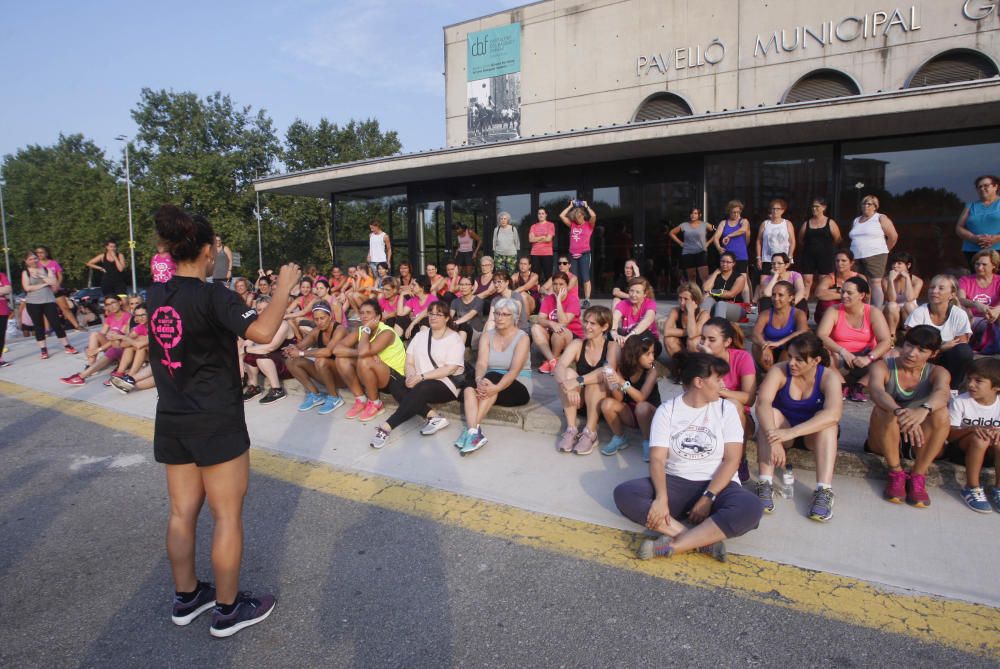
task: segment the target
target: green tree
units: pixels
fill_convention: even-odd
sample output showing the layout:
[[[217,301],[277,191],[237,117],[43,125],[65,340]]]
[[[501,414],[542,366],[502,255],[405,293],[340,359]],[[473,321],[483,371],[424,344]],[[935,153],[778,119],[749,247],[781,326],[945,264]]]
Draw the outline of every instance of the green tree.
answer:
[[[128,229],[125,184],[116,182],[116,167],[94,143],[80,134],[60,135],[53,146],[31,145],[3,158],[3,174],[6,181],[4,197],[14,285],[19,285],[15,267],[21,267],[25,253],[36,245],[46,245],[64,268],[64,286],[75,287],[85,285],[90,272],[83,264],[100,251],[107,236],[127,241]]]
[[[191,92],[156,91],[145,88],[131,116],[138,126],[132,156],[133,180],[139,191],[135,193],[137,224],[147,232],[152,232],[152,214],[162,203],[171,202],[206,217],[234,251],[242,252],[247,267],[256,266],[256,247],[255,200],[251,182],[256,175],[266,173],[281,149],[271,120],[264,110],[253,111],[249,106],[237,107],[229,96],[218,93],[202,98]]]
[[[369,119],[362,121],[350,120],[343,128],[323,118],[314,126],[298,118],[289,126],[280,158],[289,171],[298,171],[390,155],[400,151],[401,147],[396,131],[382,131],[377,120]],[[333,252],[330,234],[330,208],[328,200],[306,197],[262,196],[267,205],[264,212],[265,263],[276,264],[287,259],[294,259],[302,263],[315,263],[325,268],[330,262]]]

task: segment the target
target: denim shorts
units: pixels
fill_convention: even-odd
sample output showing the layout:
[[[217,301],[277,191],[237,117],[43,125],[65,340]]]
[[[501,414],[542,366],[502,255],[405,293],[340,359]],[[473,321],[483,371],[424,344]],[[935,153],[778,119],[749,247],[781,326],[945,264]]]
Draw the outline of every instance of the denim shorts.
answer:
[[[591,280],[591,265],[592,253],[589,251],[582,254],[579,258],[570,256],[571,272],[577,277],[580,285]]]

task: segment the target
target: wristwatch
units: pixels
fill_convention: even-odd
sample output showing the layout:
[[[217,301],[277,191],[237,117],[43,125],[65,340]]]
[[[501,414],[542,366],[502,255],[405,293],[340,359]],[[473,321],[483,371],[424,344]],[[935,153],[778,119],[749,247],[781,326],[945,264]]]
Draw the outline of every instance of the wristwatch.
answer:
[[[585,378],[582,376],[578,376],[576,379],[579,386],[584,386],[585,384]]]
[[[715,502],[717,497],[716,494],[712,493],[710,490],[706,489],[702,494],[703,497],[707,497],[713,504]]]
[[[627,380],[622,384],[621,389],[623,393],[633,386],[629,380]]]
[[[927,410],[928,412],[932,412],[933,410],[931,406],[926,402],[923,403],[919,405],[919,407],[920,408]]]

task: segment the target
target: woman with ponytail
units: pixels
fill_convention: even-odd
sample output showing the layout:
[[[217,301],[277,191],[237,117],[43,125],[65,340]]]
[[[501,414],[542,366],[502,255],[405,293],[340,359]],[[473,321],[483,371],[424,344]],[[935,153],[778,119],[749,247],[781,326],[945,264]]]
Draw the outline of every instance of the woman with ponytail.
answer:
[[[214,606],[211,635],[225,638],[268,617],[276,602],[272,595],[256,597],[239,590],[239,575],[243,543],[242,512],[249,476],[249,437],[246,425],[236,342],[241,337],[259,344],[269,343],[281,325],[290,292],[299,279],[300,269],[292,263],[281,268],[271,303],[259,314],[222,284],[205,282],[212,275],[216,258],[213,227],[203,218],[193,218],[175,205],[163,205],[155,214],[156,231],[177,266],[175,275],[164,283],[153,283],[148,292],[150,362],[158,394],[154,439],[154,458],[165,465],[170,507],[166,545],[176,589],[172,619],[176,625],[186,625]],[[206,498],[214,520],[212,560],[217,586],[197,580],[195,561],[197,520]]]

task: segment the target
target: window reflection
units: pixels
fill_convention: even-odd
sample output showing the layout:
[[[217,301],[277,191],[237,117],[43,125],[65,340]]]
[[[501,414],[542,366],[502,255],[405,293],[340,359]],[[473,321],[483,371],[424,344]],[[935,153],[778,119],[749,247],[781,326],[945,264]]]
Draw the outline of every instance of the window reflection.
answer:
[[[597,215],[598,224],[591,239],[594,291],[598,293],[609,293],[615,281],[623,272],[625,261],[633,257],[634,249],[634,208],[632,200],[633,188],[601,187],[593,189],[593,200],[590,205]]]
[[[501,195],[496,198],[496,209],[497,215],[505,211],[511,215],[511,222],[519,232],[521,255],[528,255],[530,248],[528,240],[528,231],[536,219],[531,208],[531,194],[517,194],[515,195]]]

